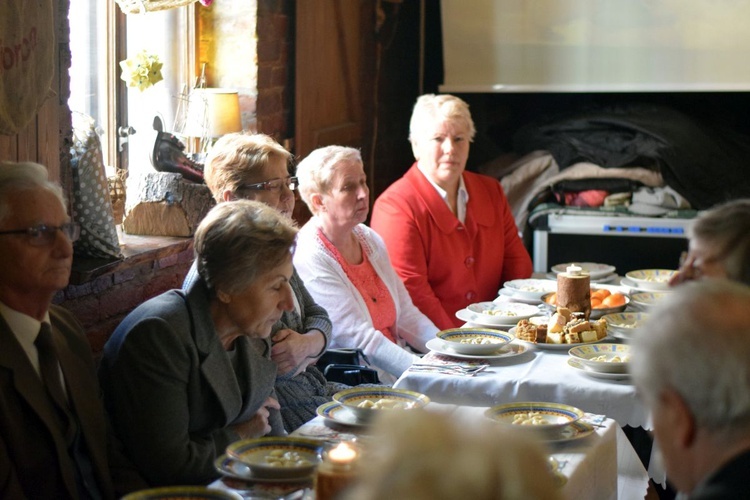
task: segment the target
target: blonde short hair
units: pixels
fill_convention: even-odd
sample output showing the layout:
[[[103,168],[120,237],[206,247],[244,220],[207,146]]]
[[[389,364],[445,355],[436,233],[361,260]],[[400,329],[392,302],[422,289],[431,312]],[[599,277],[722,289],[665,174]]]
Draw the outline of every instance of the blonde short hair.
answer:
[[[363,163],[360,151],[354,148],[335,145],[315,149],[297,165],[296,174],[298,178],[300,196],[312,213],[316,211],[312,205],[311,198],[313,194],[324,194],[329,192],[332,180],[338,165],[344,162]]]
[[[450,415],[419,410],[386,414],[376,420],[372,435],[368,442],[370,455],[359,480],[345,498],[353,500],[399,499],[422,500],[452,500],[458,498],[477,500],[539,499],[550,500],[561,498],[549,469],[546,457],[539,444],[527,437],[506,431],[493,422],[477,418],[476,422],[460,421]]]
[[[62,189],[57,183],[49,180],[47,168],[40,164],[31,162],[11,162],[5,161],[0,163],[0,222],[4,220],[10,213],[12,209],[8,202],[9,195],[19,191],[40,189],[41,190],[46,190],[55,195],[65,209],[67,206]]]
[[[477,132],[469,110],[469,105],[458,97],[448,94],[426,94],[419,97],[416,102],[411,115],[409,140],[413,143],[422,138],[426,130],[430,130],[433,123],[444,120],[464,125],[468,128],[469,140],[472,141]]]
[[[231,133],[221,137],[215,144],[207,157],[204,169],[204,175],[205,181],[216,201],[223,202],[222,193],[227,190],[234,192],[246,182],[248,175],[252,174],[267,164],[274,158],[279,158],[288,163],[290,162],[292,155],[271,137],[264,134]]]
[[[204,280],[210,290],[234,294],[243,291],[265,272],[283,264],[294,250],[297,231],[292,222],[277,211],[261,202],[246,200],[237,200],[218,204],[210,210],[197,229],[194,238],[194,249],[198,273]]]

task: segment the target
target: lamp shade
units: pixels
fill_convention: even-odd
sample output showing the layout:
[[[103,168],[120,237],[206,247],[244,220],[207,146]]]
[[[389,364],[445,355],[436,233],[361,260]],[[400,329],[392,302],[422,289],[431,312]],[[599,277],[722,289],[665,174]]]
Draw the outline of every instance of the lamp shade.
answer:
[[[216,138],[229,133],[242,131],[239,104],[238,91],[216,88],[197,88],[192,91],[190,95],[185,126],[183,134],[189,137],[207,137]]]

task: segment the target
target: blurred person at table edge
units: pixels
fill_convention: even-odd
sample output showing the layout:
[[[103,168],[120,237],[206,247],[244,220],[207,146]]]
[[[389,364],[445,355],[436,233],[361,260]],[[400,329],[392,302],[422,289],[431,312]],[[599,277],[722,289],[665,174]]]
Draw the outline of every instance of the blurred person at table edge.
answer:
[[[475,134],[475,127],[466,102],[454,96],[429,94],[418,97],[411,117],[409,138],[416,161],[403,177],[394,183],[379,196],[373,207],[371,226],[385,241],[393,266],[405,284],[416,306],[442,330],[463,325],[454,314],[472,303],[493,300],[505,281],[531,277],[533,263],[519,236],[510,207],[498,180],[465,170],[471,142]]]
[[[280,321],[273,327],[271,359],[277,364],[278,369],[275,387],[285,428],[289,433],[316,416],[317,407],[331,400],[334,393],[349,387],[343,384],[328,382],[314,363],[327,347],[332,327],[327,311],[314,301],[295,269],[290,282],[294,295],[295,309],[283,313]],[[291,218],[295,203],[295,191],[297,180],[289,174],[290,153],[267,134],[234,133],[223,136],[213,146],[205,164],[205,181],[217,203],[241,199],[259,201],[275,209],[287,218]],[[184,281],[183,289],[187,289],[199,277],[195,261]]]
[[[702,277],[724,277],[750,286],[750,199],[737,199],[714,207],[700,214],[693,222],[688,231],[689,237],[689,249],[680,263],[680,268],[670,281],[671,286]]]
[[[40,164],[2,162],[0,166],[0,260],[5,264],[0,267],[0,498],[115,498],[146,485],[122,454],[110,431],[103,406],[100,401],[94,363],[84,331],[70,312],[51,304],[54,294],[67,286],[71,269],[73,250],[72,244],[80,230],[68,217],[61,188],[49,180],[46,168]]]
[[[541,445],[525,433],[515,433],[503,430],[487,419],[469,422],[454,415],[422,411],[409,411],[399,413],[388,413],[376,422],[371,433],[370,458],[351,489],[344,494],[344,500],[374,500],[385,499],[438,500],[470,499],[475,500],[554,500],[562,498]]]
[[[193,239],[199,277],[187,290],[171,290],[147,301],[130,313],[116,329],[105,346],[99,372],[106,406],[129,457],[151,485],[207,484],[218,476],[213,462],[235,440],[285,434],[274,392],[276,365],[270,358],[270,336],[272,328],[284,312],[294,308],[290,284],[296,229],[279,212],[259,202],[239,200],[215,205],[200,224]]]
[[[747,498],[750,487],[750,344],[750,287],[718,277],[685,284],[662,300],[634,340],[631,349],[631,375],[652,415],[655,441],[662,453],[668,479],[683,496],[692,500]]]
[[[295,265],[313,296],[328,312],[333,323],[331,348],[359,348],[379,374],[381,382],[392,383],[418,358],[410,349],[425,353],[427,341],[435,337],[438,328],[415,307],[406,289],[391,265],[384,243],[378,234],[364,224],[369,212],[369,193],[360,152],[352,147],[329,146],[314,150],[297,166],[300,194],[313,216],[300,231],[298,239],[301,250],[295,256]]]

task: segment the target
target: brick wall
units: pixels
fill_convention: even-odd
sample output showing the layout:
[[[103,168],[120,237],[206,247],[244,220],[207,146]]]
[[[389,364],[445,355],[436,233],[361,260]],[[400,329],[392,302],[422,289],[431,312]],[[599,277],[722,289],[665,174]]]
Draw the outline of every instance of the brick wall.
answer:
[[[72,311],[83,324],[94,352],[99,353],[112,332],[124,317],[139,304],[170,289],[180,287],[193,260],[192,241],[188,239],[180,242],[163,245],[156,244],[148,250],[141,248],[114,268],[89,274],[81,273],[77,278],[75,270],[71,285],[57,295],[55,302]],[[257,121],[257,131],[273,135],[279,142],[290,136],[292,130],[293,64],[293,39],[292,35],[294,2],[290,0],[259,0],[257,15],[258,82],[255,115],[248,122]],[[66,44],[61,46],[62,74],[66,76],[70,62],[69,51]],[[254,88],[252,82],[231,81],[233,87]],[[213,8],[235,8],[225,0],[214,2]],[[59,31],[67,33],[67,18],[63,14]],[[246,106],[252,114],[253,96],[247,96]],[[242,54],[251,65],[252,59],[244,46]],[[222,75],[209,75],[217,81],[221,81]],[[242,18],[225,22],[242,23]],[[59,7],[67,6],[67,0],[62,0]],[[223,29],[211,23],[211,29]],[[201,10],[201,16],[211,9]],[[67,90],[67,80],[61,87]]]

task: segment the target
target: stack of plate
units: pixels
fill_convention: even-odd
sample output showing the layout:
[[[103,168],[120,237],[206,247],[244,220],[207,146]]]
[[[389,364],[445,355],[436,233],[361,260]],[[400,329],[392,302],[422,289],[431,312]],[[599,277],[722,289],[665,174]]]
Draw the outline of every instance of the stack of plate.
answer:
[[[591,377],[604,379],[617,380],[627,380],[629,377],[628,369],[630,356],[630,346],[626,344],[619,344],[603,343],[574,347],[569,350],[569,356],[568,365]]]
[[[621,285],[627,288],[630,294],[642,292],[667,292],[670,290],[669,281],[677,271],[673,270],[657,269],[644,269],[627,272],[621,281]]]
[[[608,332],[615,337],[627,341],[632,339],[635,332],[647,318],[648,314],[644,312],[624,312],[620,313],[608,314],[602,317],[608,323]]]
[[[557,291],[557,282],[552,280],[544,279],[518,279],[505,282],[504,287],[499,290],[499,294],[506,296],[515,301],[524,303],[537,305],[541,303],[541,298],[545,293]]]
[[[494,406],[485,411],[486,417],[514,431],[527,432],[538,439],[548,442],[558,442],[581,438],[589,435],[594,432],[593,426],[580,420],[585,415],[583,411],[575,407],[557,403],[535,402],[517,402]]]
[[[456,312],[456,317],[466,322],[485,327],[502,329],[511,327],[516,325],[520,320],[529,318],[540,313],[539,307],[532,305],[507,301],[498,303],[492,302],[483,302],[472,304],[467,307]]]
[[[323,442],[317,440],[285,436],[287,437],[268,437],[240,440],[229,445],[226,450],[226,454],[220,456],[214,461],[214,465],[218,472],[226,477],[260,483],[296,483],[312,481],[312,477],[321,459],[324,446]]]
[[[567,271],[568,266],[576,266],[581,267],[582,271],[589,274],[591,283],[610,283],[616,281],[617,277],[616,271],[616,267],[611,265],[591,262],[571,262],[556,265],[551,268],[552,272],[550,276],[551,279],[556,279],[556,275]]]
[[[347,389],[334,394],[333,400],[318,407],[317,414],[325,419],[327,423],[340,426],[353,428],[369,426],[377,415],[383,412],[406,411],[422,408],[430,402],[429,398],[423,394],[407,390],[384,387],[356,387],[351,389]]]

